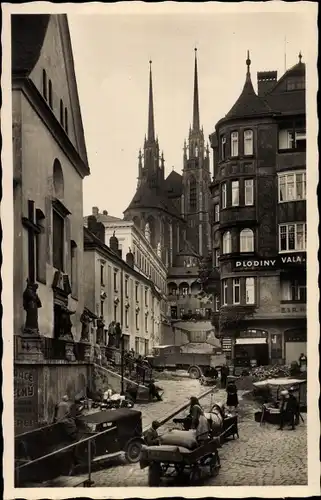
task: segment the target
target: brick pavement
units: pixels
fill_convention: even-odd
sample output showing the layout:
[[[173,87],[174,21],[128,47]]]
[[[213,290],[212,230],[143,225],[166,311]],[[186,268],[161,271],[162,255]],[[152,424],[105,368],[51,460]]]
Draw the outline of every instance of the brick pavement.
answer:
[[[278,431],[276,426],[266,424],[262,426],[254,421],[254,403],[243,398],[240,392],[239,423],[239,429],[240,439],[230,440],[220,448],[221,468],[216,477],[203,480],[204,486],[242,486],[281,485],[307,485],[307,441],[306,424],[300,424],[295,431]],[[136,407],[144,412],[143,426],[149,425],[152,420],[163,418],[175,408],[184,404],[191,395],[198,395],[205,391],[206,387],[200,385],[197,380],[184,379],[180,380],[164,380],[159,383],[165,388],[164,401]],[[141,470],[139,464],[126,464],[121,458],[118,463],[105,469],[93,473],[92,478],[95,482],[95,487],[142,486],[148,486],[147,477],[148,473],[147,469]],[[226,397],[225,391],[219,390],[215,395],[215,401],[224,401]],[[206,409],[210,404],[210,396],[201,401]]]

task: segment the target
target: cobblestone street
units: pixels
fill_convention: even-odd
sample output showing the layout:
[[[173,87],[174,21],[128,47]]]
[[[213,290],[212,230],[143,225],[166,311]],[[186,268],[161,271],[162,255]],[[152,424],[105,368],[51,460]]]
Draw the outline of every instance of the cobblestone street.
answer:
[[[254,414],[255,406],[253,402],[242,398],[242,391],[239,391],[239,439],[229,441],[219,450],[221,461],[221,468],[217,476],[213,478],[204,479],[203,485],[229,486],[292,485],[307,485],[307,447],[306,424],[300,424],[295,431],[278,431],[277,427],[266,423],[262,426],[254,420]],[[191,395],[199,395],[205,391],[206,387],[200,385],[198,381],[185,378],[175,380],[173,376],[172,380],[163,380],[158,383],[165,389],[164,401],[147,405],[136,405],[143,413],[143,427],[147,426],[155,419],[161,419],[186,402]],[[148,469],[141,470],[139,464],[127,464],[121,459],[117,464],[93,473],[93,478],[96,487],[107,486],[111,487],[130,486],[148,486],[147,477]],[[225,401],[226,395],[225,391],[219,389],[214,395],[207,396],[201,401],[206,410],[211,405],[211,398],[216,402]],[[173,425],[169,423],[167,427]],[[162,430],[166,429],[165,425]]]

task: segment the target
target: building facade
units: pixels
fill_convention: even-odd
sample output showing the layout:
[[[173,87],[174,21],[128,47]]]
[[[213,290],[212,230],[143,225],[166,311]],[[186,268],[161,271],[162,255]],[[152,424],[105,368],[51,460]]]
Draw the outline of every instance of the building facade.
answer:
[[[84,229],[84,281],[85,305],[92,317],[102,318],[105,325],[105,336],[104,343],[108,343],[108,327],[111,322],[119,322],[122,326],[122,331],[124,335],[124,350],[134,349],[137,354],[148,355],[155,344],[159,344],[162,320],[161,308],[165,298],[156,288],[151,280],[135,269],[134,256],[130,249],[124,256],[119,246],[117,237],[112,235],[109,240],[109,246],[104,244],[105,232],[105,226],[92,216],[87,219],[88,225]],[[94,344],[97,339],[93,339]]]
[[[278,363],[295,361],[306,348],[307,337],[306,326],[306,138],[305,111],[305,65],[300,54],[299,62],[278,79],[275,71],[258,73],[258,94],[254,92],[250,72],[250,60],[248,55],[246,80],[242,93],[228,114],[218,122],[214,132],[210,137],[214,158],[214,179],[211,186],[212,198],[211,214],[213,246],[213,264],[219,271],[221,287],[220,292],[214,298],[218,326],[224,344],[235,364],[242,364],[245,359],[261,364]]]
[[[26,431],[53,416],[54,404],[67,392],[71,395],[86,386],[87,367],[79,362],[77,366],[70,367],[70,361],[75,361],[73,346],[81,337],[80,318],[84,307],[83,280],[83,200],[83,179],[90,173],[87,158],[67,16],[63,15],[12,15],[12,77],[14,236],[14,273],[15,395],[16,431]],[[26,402],[18,389],[26,369],[34,383],[33,391],[34,397]],[[31,314],[30,307],[35,305],[33,293],[30,299],[30,289],[36,289],[39,300],[36,313]],[[59,358],[59,368],[53,364]],[[30,287],[26,289],[27,279]],[[68,318],[68,325],[63,321]]]

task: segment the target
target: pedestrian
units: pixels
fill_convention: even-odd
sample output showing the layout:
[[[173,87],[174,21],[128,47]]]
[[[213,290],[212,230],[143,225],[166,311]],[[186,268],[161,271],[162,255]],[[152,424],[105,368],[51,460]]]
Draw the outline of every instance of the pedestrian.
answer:
[[[163,389],[155,385],[155,381],[152,379],[149,384],[149,395],[151,402],[155,397],[158,401],[162,401],[162,395],[159,394],[159,392],[163,390]]]
[[[299,362],[300,370],[301,372],[305,372],[307,369],[307,356],[303,353],[301,353],[299,358]]]
[[[196,429],[196,439],[201,442],[208,440],[209,436],[210,427],[207,419],[204,414],[204,411],[199,402],[198,398],[193,395],[190,399],[190,414],[189,414],[191,421],[191,429]]]
[[[139,382],[142,376],[142,357],[143,356],[139,355],[136,361],[136,373],[137,381]]]
[[[229,407],[234,407],[234,409],[235,411],[238,405],[238,398],[237,389],[236,385],[234,381],[229,381],[227,385],[227,390],[226,388],[227,395],[227,399],[226,406]]]
[[[159,438],[157,430],[160,426],[160,423],[157,421],[153,421],[151,426],[144,434],[144,439],[147,446],[155,446],[159,445]]]
[[[229,368],[225,365],[224,364],[221,368],[221,388],[225,388],[226,386],[227,377],[229,373]]]
[[[294,395],[294,389],[290,387],[289,391],[282,391],[281,394],[282,399],[280,411],[280,425],[279,430],[283,430],[285,424],[288,423],[291,427],[292,430],[295,430],[296,419],[298,415],[298,403],[297,399]]]

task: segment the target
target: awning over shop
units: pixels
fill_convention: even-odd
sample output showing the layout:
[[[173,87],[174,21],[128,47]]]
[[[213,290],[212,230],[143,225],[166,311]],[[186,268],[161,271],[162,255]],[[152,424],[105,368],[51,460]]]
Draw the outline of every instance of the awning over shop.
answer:
[[[266,338],[240,338],[236,339],[236,345],[245,345],[262,344],[266,344],[267,342]]]

